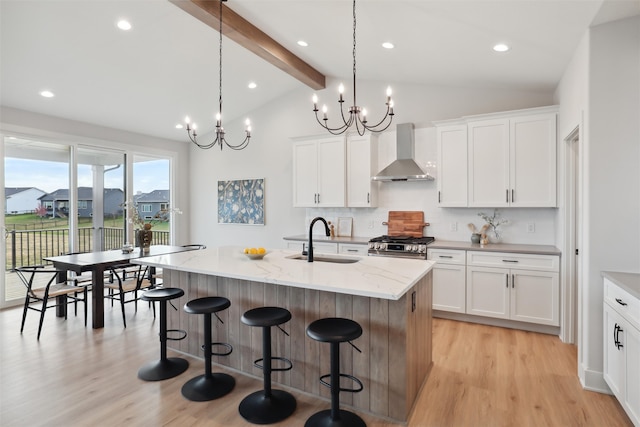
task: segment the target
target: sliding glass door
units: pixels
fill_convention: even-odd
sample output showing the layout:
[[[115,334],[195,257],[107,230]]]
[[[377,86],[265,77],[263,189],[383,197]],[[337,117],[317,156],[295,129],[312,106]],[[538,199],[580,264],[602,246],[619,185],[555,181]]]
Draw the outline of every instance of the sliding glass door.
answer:
[[[118,249],[126,242],[134,242],[133,234],[135,226],[129,219],[133,216],[133,211],[126,212],[125,205],[130,200],[137,210],[137,216],[144,222],[152,222],[154,233],[152,244],[171,244],[174,214],[165,214],[171,211],[171,159],[167,157],[143,155],[100,147],[43,141],[4,136],[4,175],[5,211],[2,224],[5,231],[5,245],[2,253],[5,264],[5,274],[0,284],[0,306],[12,305],[24,300],[24,288],[13,271],[19,266],[44,264],[43,258],[73,252],[85,252]]]

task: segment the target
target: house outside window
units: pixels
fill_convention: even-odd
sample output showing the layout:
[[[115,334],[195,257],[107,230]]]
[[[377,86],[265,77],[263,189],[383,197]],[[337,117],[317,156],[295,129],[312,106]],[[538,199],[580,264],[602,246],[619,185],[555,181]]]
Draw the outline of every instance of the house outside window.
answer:
[[[140,208],[141,212],[146,213],[151,213],[152,211],[152,205],[150,204],[141,204]]]
[[[88,204],[86,200],[79,200],[78,203],[78,209],[86,209],[88,208]]]

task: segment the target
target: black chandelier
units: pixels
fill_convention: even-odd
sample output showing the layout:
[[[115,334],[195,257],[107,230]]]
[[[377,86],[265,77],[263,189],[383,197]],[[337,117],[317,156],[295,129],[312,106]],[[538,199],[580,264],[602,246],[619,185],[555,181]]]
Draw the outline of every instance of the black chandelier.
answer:
[[[391,124],[394,115],[393,106],[393,102],[391,98],[391,87],[387,88],[387,97],[385,105],[387,106],[386,112],[383,118],[377,123],[373,125],[368,124],[366,109],[359,107],[356,101],[356,1],[353,0],[353,104],[348,111],[348,119],[343,108],[344,101],[343,97],[344,87],[341,83],[339,87],[339,101],[342,124],[334,128],[328,126],[327,108],[324,104],[322,109],[323,117],[321,122],[318,113],[318,98],[316,94],[313,95],[313,110],[319,124],[330,133],[334,135],[338,135],[347,131],[354,123],[358,134],[361,136],[368,130],[372,132],[381,132],[387,129]]]
[[[197,134],[196,129],[197,127],[195,123],[191,124],[189,117],[185,117],[186,129],[191,141],[197,146],[202,149],[210,149],[219,143],[221,151],[224,145],[234,150],[242,150],[248,146],[251,136],[251,128],[249,118],[245,123],[245,131],[246,135],[244,140],[240,143],[236,145],[230,144],[225,138],[225,133],[222,124],[222,20],[223,2],[227,0],[220,0],[219,23],[219,109],[216,117],[215,140],[207,144],[202,144],[197,141]]]

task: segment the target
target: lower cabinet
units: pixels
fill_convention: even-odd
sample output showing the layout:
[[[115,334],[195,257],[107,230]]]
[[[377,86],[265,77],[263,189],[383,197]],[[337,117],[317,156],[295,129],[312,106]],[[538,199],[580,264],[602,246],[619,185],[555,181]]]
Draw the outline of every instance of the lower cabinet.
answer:
[[[313,246],[314,253],[330,253],[334,254],[337,253],[337,246],[335,243],[315,242],[314,241]],[[301,252],[306,251],[307,247],[307,242],[291,241],[287,241],[287,249],[297,250]]]
[[[443,311],[553,326],[560,326],[559,256],[555,255],[543,255],[481,251],[428,249],[428,259],[438,261],[433,269],[433,309]]]
[[[368,245],[364,244],[356,244],[338,243],[337,246],[338,253],[343,254],[347,254],[363,256],[368,256]]]
[[[603,306],[604,348],[604,378],[613,393],[619,401],[634,424],[640,427],[640,329],[627,318],[631,313],[627,310],[635,304],[638,308],[638,299],[634,299],[628,294],[624,297],[610,298],[623,293],[615,285],[605,279],[605,297]]]
[[[467,313],[472,314],[554,326],[559,326],[559,273],[498,268],[480,267],[467,267]]]
[[[433,249],[429,249],[427,253],[428,260],[437,261],[433,268],[433,301],[432,305],[433,309],[437,310],[460,313],[466,313],[466,282],[465,251],[457,250]]]

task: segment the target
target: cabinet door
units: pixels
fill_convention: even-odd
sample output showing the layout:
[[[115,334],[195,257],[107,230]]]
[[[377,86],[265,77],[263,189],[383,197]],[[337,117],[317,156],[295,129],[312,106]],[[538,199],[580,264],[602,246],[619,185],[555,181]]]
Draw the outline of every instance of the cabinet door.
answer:
[[[347,149],[347,207],[377,207],[377,197],[378,183],[372,182],[371,177],[377,171],[373,170],[377,167],[377,138],[371,135],[357,136],[349,136],[346,143]]]
[[[315,207],[317,199],[317,181],[318,175],[317,146],[316,141],[303,141],[299,142],[295,142],[293,146],[293,207]]]
[[[512,269],[510,272],[510,283],[511,287],[510,304],[510,318],[514,320],[555,326],[559,326],[559,282],[558,273],[521,270]]]
[[[619,347],[616,342],[621,339],[624,341],[624,333],[617,332],[623,319],[606,303],[604,305],[604,317],[603,321],[604,331],[604,378],[613,393],[620,401],[624,401],[623,395],[625,384],[625,353],[624,342],[622,342],[623,347]]]
[[[466,313],[466,288],[465,265],[460,265],[438,264],[433,267],[433,309],[452,312]]]
[[[509,122],[506,118],[497,120],[476,121],[468,123],[468,156],[469,160],[468,191],[468,207],[500,207],[509,206]]]
[[[438,192],[438,203],[440,207],[467,207],[467,201],[467,129],[467,125],[453,125],[449,126],[442,126],[437,128],[438,170],[437,186]]]
[[[338,253],[343,254],[347,254],[363,256],[368,256],[368,245],[364,244],[350,244],[338,243]]]
[[[316,206],[321,207],[345,207],[345,143],[343,137],[332,137],[319,140],[317,144],[317,154],[318,164],[317,168],[318,184],[317,189],[318,197]]]
[[[556,114],[542,114],[522,117],[512,118],[510,122],[510,176],[511,206],[520,207],[556,207]]]
[[[625,405],[627,408],[627,413],[636,427],[640,425],[640,331],[627,323],[627,330],[624,331],[625,342],[624,342],[626,357],[626,382]]]
[[[508,319],[509,317],[509,296],[508,269],[480,267],[475,267],[467,266],[467,314],[471,314],[483,316]]]
[[[327,253],[336,254],[337,252],[337,245],[338,244],[334,243],[314,242],[316,241],[313,242],[314,254],[321,253]],[[306,244],[305,242],[305,246],[306,248]]]

